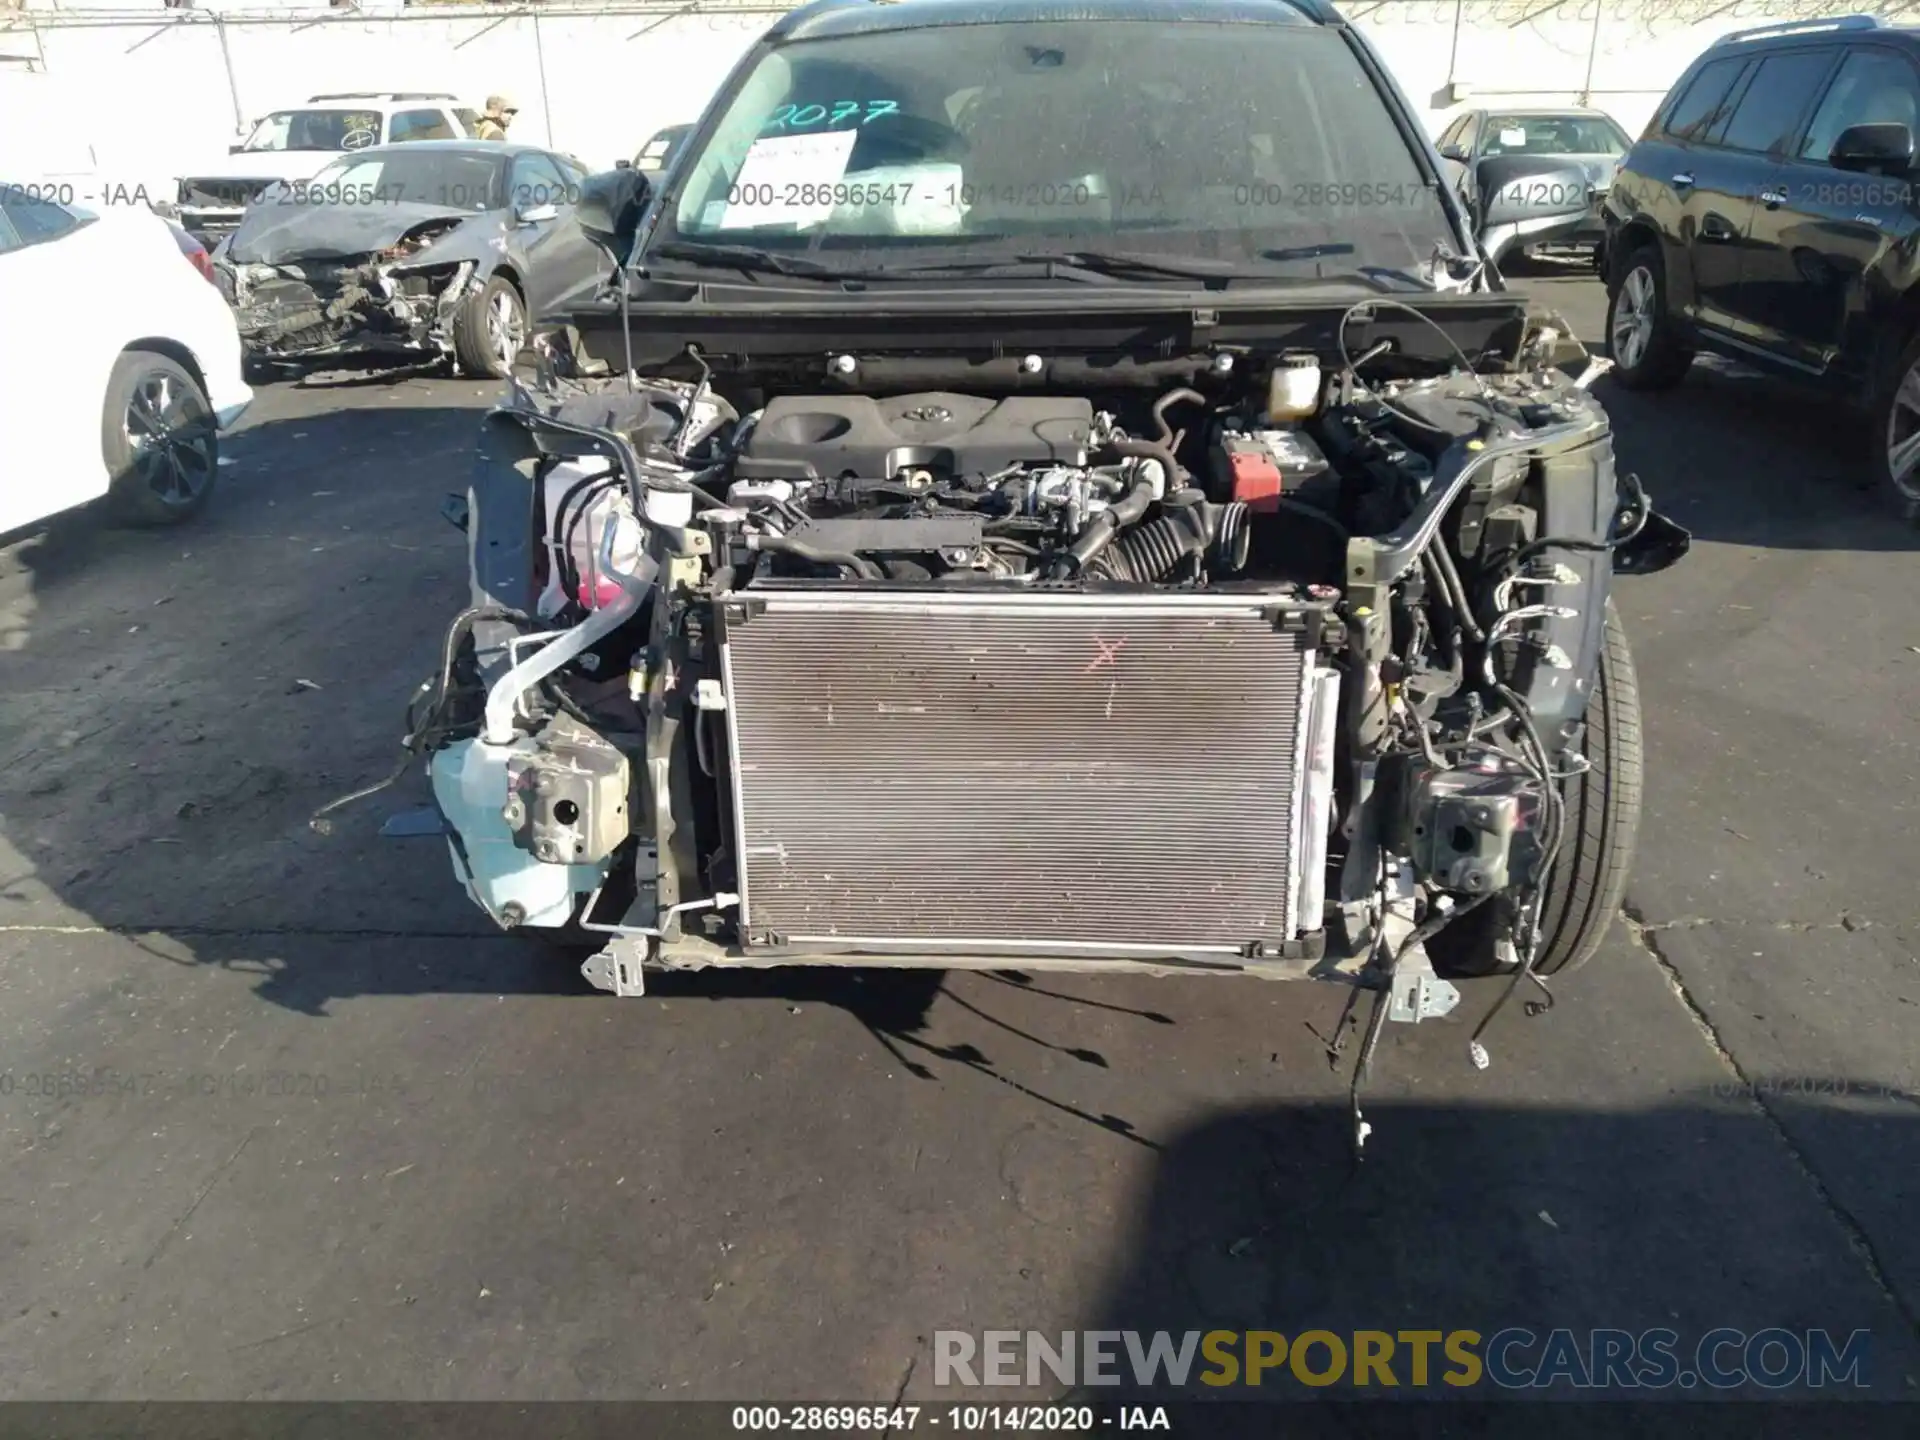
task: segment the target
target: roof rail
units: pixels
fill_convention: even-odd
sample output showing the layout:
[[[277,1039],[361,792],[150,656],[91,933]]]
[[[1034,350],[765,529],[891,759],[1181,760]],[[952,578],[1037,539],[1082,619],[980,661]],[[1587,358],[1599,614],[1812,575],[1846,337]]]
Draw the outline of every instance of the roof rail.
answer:
[[[346,92],[311,95],[308,103],[332,101],[363,100],[410,101],[419,100],[450,100],[459,98],[450,92],[409,92],[378,91],[374,92]]]
[[[1827,32],[1848,32],[1880,29],[1885,23],[1877,16],[1869,14],[1850,15],[1785,22],[1776,25],[1743,30],[1724,35],[1713,43],[1713,48],[1734,44],[1794,35]]]

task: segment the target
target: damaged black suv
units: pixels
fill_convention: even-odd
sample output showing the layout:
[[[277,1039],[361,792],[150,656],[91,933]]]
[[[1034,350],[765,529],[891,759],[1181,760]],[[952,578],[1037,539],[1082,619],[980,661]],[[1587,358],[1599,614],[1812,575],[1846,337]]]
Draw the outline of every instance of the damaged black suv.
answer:
[[[1615,468],[1606,416],[1585,387],[1606,366],[1500,286],[1409,107],[1363,39],[1319,0],[1076,0],[820,1],[780,19],[725,84],[657,193],[631,169],[590,181],[582,218],[622,260],[605,295],[522,352],[511,399],[488,416],[467,509],[474,589],[410,715],[410,749],[426,755],[460,881],[502,927],[593,944],[583,972],[604,990],[635,995],[656,966],[904,965],[1361,979],[1423,1016],[1446,1008],[1444,972],[1550,975],[1592,955],[1622,897],[1641,796],[1639,699],[1610,576],[1672,562],[1687,542]]]

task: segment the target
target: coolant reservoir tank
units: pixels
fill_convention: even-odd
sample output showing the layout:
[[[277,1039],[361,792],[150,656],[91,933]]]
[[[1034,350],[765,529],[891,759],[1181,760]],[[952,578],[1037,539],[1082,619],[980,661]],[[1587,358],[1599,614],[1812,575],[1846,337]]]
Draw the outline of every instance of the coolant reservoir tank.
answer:
[[[694,505],[692,492],[674,491],[650,487],[645,491],[645,516],[650,523],[667,527],[684,528],[691,523]]]
[[[1301,421],[1311,416],[1317,410],[1322,384],[1322,373],[1317,355],[1297,352],[1281,356],[1270,373],[1267,418],[1270,423],[1285,424]]]

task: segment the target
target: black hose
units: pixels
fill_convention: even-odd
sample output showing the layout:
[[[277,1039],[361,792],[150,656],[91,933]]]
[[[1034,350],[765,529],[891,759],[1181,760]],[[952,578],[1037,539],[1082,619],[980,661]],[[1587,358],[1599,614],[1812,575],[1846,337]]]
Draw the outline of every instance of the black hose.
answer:
[[[1455,610],[1457,619],[1468,639],[1476,643],[1484,642],[1485,635],[1474,614],[1460,573],[1444,541],[1437,535],[1429,547],[1445,586],[1451,607]]]
[[[1206,396],[1191,388],[1181,387],[1169,391],[1155,402],[1151,412],[1158,431],[1157,442],[1171,450],[1176,444],[1173,433],[1165,418],[1165,412],[1175,404],[1185,402],[1203,404],[1208,403]]]
[[[1194,525],[1188,518],[1195,512],[1188,509],[1168,513],[1121,536],[1099,556],[1091,569],[1100,576],[1128,583],[1153,583],[1167,576],[1188,556],[1199,553],[1206,547],[1207,540],[1202,527]]]
[[[783,535],[761,534],[752,541],[754,547],[767,552],[784,554],[813,563],[836,565],[852,569],[860,578],[877,581],[885,578],[871,562],[851,552],[824,549]]]
[[[1082,570],[1110,544],[1122,528],[1135,523],[1144,515],[1154,499],[1154,488],[1151,482],[1139,478],[1126,495],[1093,517],[1068,549],[1065,558],[1073,563],[1071,567]],[[1148,446],[1148,442],[1124,442],[1158,450],[1158,446]]]
[[[1172,508],[1150,523],[1140,525],[1121,536],[1100,557],[1095,570],[1107,578],[1134,583],[1153,583],[1166,579],[1188,556],[1209,556],[1218,569],[1232,573],[1245,567],[1250,541],[1246,506],[1239,502],[1218,505],[1202,502]]]
[[[1187,484],[1189,477],[1187,472],[1179,463],[1170,449],[1160,442],[1134,439],[1123,439],[1109,442],[1106,451],[1122,459],[1151,459],[1162,465],[1164,477],[1164,489],[1169,492],[1182,488]]]
[[[1213,548],[1215,564],[1223,572],[1236,573],[1244,569],[1250,556],[1251,538],[1250,511],[1243,502],[1229,502],[1216,507],[1213,528]]]

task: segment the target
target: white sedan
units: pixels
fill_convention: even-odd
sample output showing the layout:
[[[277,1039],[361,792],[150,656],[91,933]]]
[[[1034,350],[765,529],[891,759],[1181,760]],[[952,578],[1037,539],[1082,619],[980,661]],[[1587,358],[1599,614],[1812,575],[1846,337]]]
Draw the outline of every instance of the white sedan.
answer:
[[[146,524],[175,523],[201,510],[215,487],[219,436],[251,402],[253,392],[242,380],[240,343],[234,318],[220,293],[183,253],[166,221],[143,206],[91,206],[69,203],[53,188],[13,184],[0,175],[0,311],[7,339],[0,346],[0,534],[106,495],[126,520]]]

